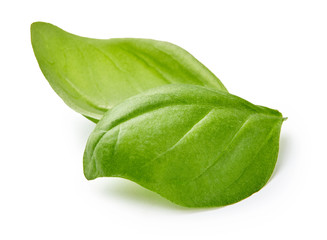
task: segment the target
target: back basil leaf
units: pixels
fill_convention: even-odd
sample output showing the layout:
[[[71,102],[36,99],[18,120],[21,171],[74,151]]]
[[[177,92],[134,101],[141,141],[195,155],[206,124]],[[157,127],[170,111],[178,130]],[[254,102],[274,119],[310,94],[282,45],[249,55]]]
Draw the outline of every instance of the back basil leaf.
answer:
[[[166,85],[143,93],[128,99],[115,107],[102,118],[89,138],[84,155],[84,175],[90,180],[99,177],[120,177],[129,179],[159,194],[177,204],[190,207],[199,207],[222,206],[237,202],[249,196],[263,187],[271,176],[278,156],[280,130],[284,118],[278,111],[263,107],[254,105],[240,98],[222,91],[214,91],[203,87],[188,85]]]
[[[52,87],[68,106],[92,120],[96,122],[101,118],[106,111],[127,98],[151,88],[173,83],[193,84],[219,90],[227,91],[220,80],[190,54],[183,49],[171,43],[147,39],[128,38],[103,40],[80,37],[69,33],[51,24],[40,22],[32,23],[31,30],[32,46],[40,68]]]

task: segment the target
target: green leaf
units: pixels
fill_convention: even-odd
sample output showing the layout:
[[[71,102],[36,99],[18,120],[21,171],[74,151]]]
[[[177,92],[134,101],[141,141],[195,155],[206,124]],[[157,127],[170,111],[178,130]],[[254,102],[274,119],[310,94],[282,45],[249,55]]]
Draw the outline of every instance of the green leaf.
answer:
[[[220,80],[190,54],[183,49],[171,43],[147,39],[126,38],[102,40],[80,37],[69,33],[49,23],[38,22],[31,24],[31,39],[34,52],[42,72],[52,87],[68,106],[87,117],[96,121],[100,119],[106,111],[127,98],[151,88],[173,83],[194,84],[220,90],[227,91]]]
[[[99,177],[120,177],[129,179],[147,188],[180,205],[191,207],[198,207],[221,206],[234,203],[249,196],[263,187],[272,174],[278,155],[280,130],[283,120],[282,115],[276,110],[254,105],[240,98],[222,91],[214,91],[203,87],[188,85],[166,85],[135,96],[127,100],[115,107],[101,119],[90,136],[84,154],[84,175],[90,180]]]

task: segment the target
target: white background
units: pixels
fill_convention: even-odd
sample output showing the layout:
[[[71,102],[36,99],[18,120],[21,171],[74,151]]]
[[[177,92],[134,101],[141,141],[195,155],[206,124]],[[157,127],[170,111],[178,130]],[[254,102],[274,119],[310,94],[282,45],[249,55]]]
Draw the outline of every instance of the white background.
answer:
[[[1,107],[0,142],[0,239],[216,239],[327,239],[327,176],[327,115],[326,111],[327,53],[327,1],[278,1],[190,1],[117,1],[42,1],[30,0],[26,1],[1,1],[0,6],[0,101]],[[223,208],[203,209],[187,209],[173,204],[157,195],[126,180],[107,178],[88,181],[84,178],[82,168],[82,156],[87,138],[95,125],[67,107],[51,88],[39,69],[30,44],[30,24],[35,21],[50,22],[72,33],[94,38],[129,37],[149,38],[173,42],[189,51],[220,78],[229,91],[254,103],[277,109],[289,118],[282,127],[278,164],[272,178],[262,190],[241,202]]]

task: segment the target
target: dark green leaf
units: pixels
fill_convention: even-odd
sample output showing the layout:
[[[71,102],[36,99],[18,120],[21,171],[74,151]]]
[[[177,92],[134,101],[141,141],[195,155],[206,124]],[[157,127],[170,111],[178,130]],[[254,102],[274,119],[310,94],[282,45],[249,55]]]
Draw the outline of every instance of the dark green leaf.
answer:
[[[222,91],[214,91],[199,86],[183,85],[166,85],[128,99],[114,108],[100,120],[88,141],[84,155],[84,173],[87,179],[94,179],[98,177],[120,177],[129,179],[151,190],[180,205],[191,207],[221,206],[237,202],[249,196],[263,187],[272,174],[278,155],[280,130],[283,120],[282,116],[278,111],[263,107],[254,105],[240,98]]]

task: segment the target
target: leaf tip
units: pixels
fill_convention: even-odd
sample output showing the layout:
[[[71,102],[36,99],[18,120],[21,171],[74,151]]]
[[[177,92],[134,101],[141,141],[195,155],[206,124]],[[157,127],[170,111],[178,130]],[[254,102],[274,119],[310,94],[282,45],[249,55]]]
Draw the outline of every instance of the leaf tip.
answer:
[[[56,26],[52,24],[44,22],[38,21],[37,22],[33,22],[30,27],[30,30],[32,38],[33,38],[33,35],[37,36],[38,35],[41,33],[45,33],[49,32],[58,31],[59,28]]]
[[[50,24],[48,23],[37,21],[38,22],[33,22],[30,27],[31,33],[33,33],[37,31],[41,28],[44,27],[44,26]]]
[[[46,25],[48,25],[48,23],[42,22],[33,22],[30,27],[31,41],[34,49],[34,45],[39,41],[40,37],[40,33],[44,31],[45,24]]]

